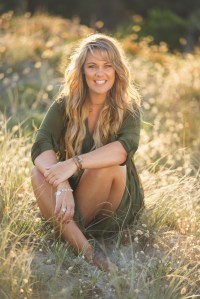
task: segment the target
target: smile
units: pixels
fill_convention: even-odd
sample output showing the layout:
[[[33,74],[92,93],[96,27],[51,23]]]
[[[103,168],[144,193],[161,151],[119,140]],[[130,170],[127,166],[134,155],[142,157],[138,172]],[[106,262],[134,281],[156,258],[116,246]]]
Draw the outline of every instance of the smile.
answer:
[[[95,83],[99,85],[105,84],[106,82],[106,80],[95,80]]]

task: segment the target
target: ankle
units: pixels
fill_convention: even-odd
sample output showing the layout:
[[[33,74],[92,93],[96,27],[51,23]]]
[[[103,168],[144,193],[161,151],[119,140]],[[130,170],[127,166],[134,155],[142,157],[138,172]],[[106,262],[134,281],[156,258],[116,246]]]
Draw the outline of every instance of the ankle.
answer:
[[[92,262],[93,260],[94,253],[94,249],[92,245],[91,245],[87,246],[87,247],[84,251],[84,255],[85,259],[89,262]]]

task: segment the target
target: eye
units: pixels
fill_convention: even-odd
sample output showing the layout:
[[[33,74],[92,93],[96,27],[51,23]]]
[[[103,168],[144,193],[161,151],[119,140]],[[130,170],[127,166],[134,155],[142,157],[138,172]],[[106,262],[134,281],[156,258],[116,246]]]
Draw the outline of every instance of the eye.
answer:
[[[91,69],[95,68],[95,65],[89,65],[88,68],[92,68]]]
[[[107,64],[106,63],[105,68],[112,68],[112,65],[111,64]]]

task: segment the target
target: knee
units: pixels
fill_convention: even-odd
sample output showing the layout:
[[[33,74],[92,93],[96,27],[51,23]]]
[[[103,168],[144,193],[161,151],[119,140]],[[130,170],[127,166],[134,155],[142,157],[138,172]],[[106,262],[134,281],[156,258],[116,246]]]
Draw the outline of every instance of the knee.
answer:
[[[45,179],[41,172],[37,169],[38,168],[34,166],[32,169],[31,174],[31,179],[32,185],[39,185],[43,183]]]
[[[42,195],[45,190],[45,186],[46,184],[45,179],[41,172],[34,166],[32,169],[31,174],[31,180],[33,191],[38,203],[41,202],[39,203],[43,202],[44,198]]]
[[[120,166],[117,165],[115,166],[101,168],[97,168],[88,170],[92,176],[93,176],[97,179],[100,178],[104,177],[103,178],[110,176],[115,176],[117,172],[118,173]]]

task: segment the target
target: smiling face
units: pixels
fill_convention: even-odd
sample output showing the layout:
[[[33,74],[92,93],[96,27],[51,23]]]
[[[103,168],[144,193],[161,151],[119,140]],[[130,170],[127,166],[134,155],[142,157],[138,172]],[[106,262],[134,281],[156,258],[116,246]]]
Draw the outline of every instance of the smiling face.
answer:
[[[104,100],[106,99],[107,92],[111,89],[115,81],[115,71],[110,62],[106,59],[106,55],[104,55],[97,49],[92,52],[88,52],[86,58],[83,68],[87,85],[88,85],[89,93],[90,98],[97,98],[97,96]]]

